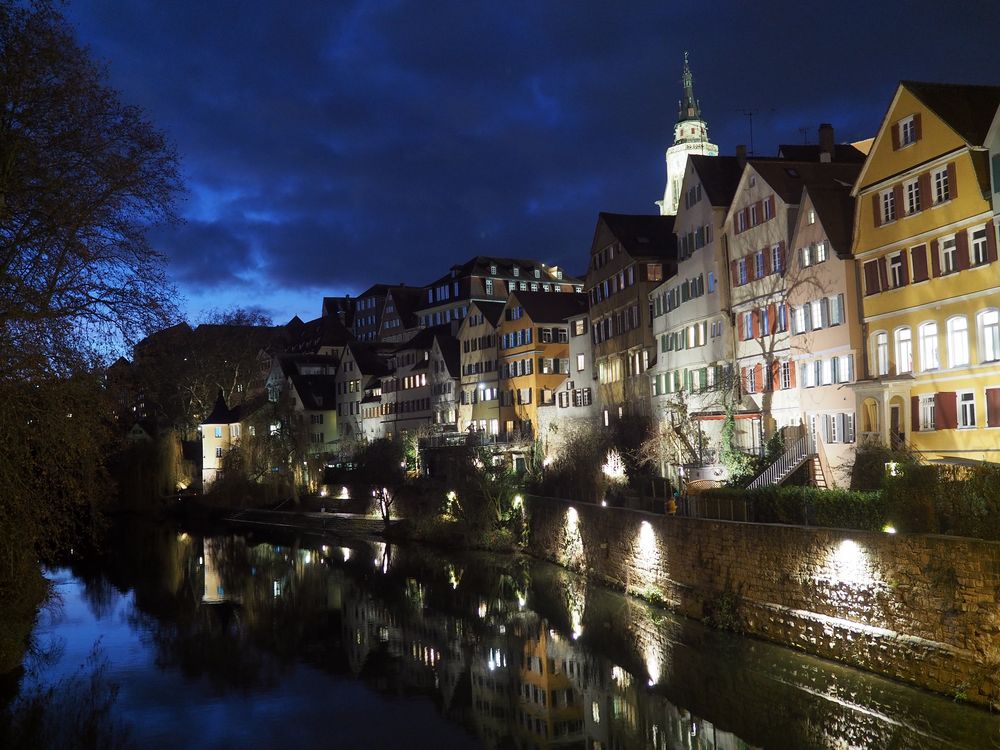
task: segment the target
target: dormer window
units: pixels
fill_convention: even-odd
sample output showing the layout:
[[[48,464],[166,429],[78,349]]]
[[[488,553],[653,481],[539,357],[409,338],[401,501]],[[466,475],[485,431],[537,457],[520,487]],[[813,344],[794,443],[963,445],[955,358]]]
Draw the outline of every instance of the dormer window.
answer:
[[[517,267],[515,265],[512,269],[512,273],[514,277],[519,277],[519,270],[521,270]]]
[[[914,115],[904,118],[898,123],[899,133],[899,144],[901,148],[912,144],[916,142],[918,138],[917,121]]]
[[[536,279],[540,278],[540,269],[536,268],[534,270],[534,276]]]
[[[490,268],[490,275],[494,275],[494,277],[497,273],[497,266],[495,265],[491,265]]]

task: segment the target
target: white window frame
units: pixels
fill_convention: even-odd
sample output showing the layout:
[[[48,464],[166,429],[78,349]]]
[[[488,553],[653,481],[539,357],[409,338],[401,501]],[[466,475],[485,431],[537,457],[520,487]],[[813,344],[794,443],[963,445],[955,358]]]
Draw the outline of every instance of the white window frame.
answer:
[[[947,165],[933,172],[931,178],[934,191],[934,203],[937,205],[948,201],[951,197],[951,187],[949,182]]]
[[[896,213],[895,198],[893,190],[891,188],[880,193],[880,207],[882,220],[881,223],[884,224],[890,223],[896,220]]]
[[[903,286],[903,251],[890,255],[888,260],[889,266],[889,279],[891,287],[895,289]]]
[[[979,358],[981,362],[995,362],[1000,361],[1000,308],[989,308],[979,312],[976,319],[977,325],[977,335],[979,347]]]
[[[873,363],[875,367],[874,375],[880,377],[889,375],[889,352],[888,333],[885,331],[877,331],[872,334],[873,344]]]
[[[957,404],[958,429],[975,429],[977,425],[976,418],[976,403],[975,392],[967,390],[965,391],[960,391],[956,394]]]
[[[901,148],[911,145],[917,141],[915,120],[914,116],[911,115],[900,120],[898,124],[899,128],[899,144]]]
[[[918,329],[918,335],[920,351],[920,361],[921,371],[928,371],[940,369],[940,355],[938,335],[938,326],[936,321],[928,321],[921,324]]]
[[[984,265],[988,260],[987,237],[988,226],[969,229],[969,238],[970,260],[973,266]]]
[[[970,363],[970,357],[968,323],[966,316],[955,316],[948,319],[946,324],[949,364],[951,368],[965,366]]]
[[[894,341],[895,369],[897,375],[902,374],[913,372],[913,342],[912,329],[908,326],[904,326],[896,329],[893,334]]]
[[[934,395],[921,395],[919,398],[919,405],[920,431],[931,431],[935,429],[935,399]]]
[[[939,238],[939,250],[940,270],[942,275],[954,273],[958,270],[957,265],[957,243],[955,235]]]
[[[921,210],[919,180],[914,179],[908,182],[904,183],[904,195],[906,206],[906,215],[913,215]]]

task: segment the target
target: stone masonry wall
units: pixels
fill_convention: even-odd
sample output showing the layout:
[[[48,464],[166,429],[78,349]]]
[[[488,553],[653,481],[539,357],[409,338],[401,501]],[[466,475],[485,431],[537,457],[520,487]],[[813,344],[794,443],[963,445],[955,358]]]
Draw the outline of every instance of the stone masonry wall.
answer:
[[[985,706],[1000,707],[1000,543],[929,535],[896,535],[846,530],[735,523],[673,517],[544,498],[529,498],[531,550],[536,555],[581,572],[617,588],[656,601],[695,619],[716,619],[724,625],[737,625],[747,634]]]

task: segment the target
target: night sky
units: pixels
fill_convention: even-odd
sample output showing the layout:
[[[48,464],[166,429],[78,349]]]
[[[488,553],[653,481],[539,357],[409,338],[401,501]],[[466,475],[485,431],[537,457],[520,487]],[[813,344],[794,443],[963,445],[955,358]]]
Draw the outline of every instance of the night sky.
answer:
[[[183,296],[182,312],[196,322],[207,308],[260,307],[278,322],[319,316],[322,295],[357,294],[374,282],[425,284],[475,254],[532,257],[582,274],[599,210],[654,214],[665,183],[664,149],[673,141],[683,52],[689,49],[695,84],[712,139],[725,155],[751,140],[745,110],[753,110],[753,142],[758,155],[775,155],[777,143],[815,142],[818,123],[832,122],[839,142],[873,136],[899,79],[999,84],[1000,16],[991,0],[817,3],[566,0],[562,2],[237,2],[233,0],[70,0],[64,11],[127,101],[142,106],[178,149],[189,191],[181,207],[184,225],[155,233],[155,245],[169,257],[169,274]]]

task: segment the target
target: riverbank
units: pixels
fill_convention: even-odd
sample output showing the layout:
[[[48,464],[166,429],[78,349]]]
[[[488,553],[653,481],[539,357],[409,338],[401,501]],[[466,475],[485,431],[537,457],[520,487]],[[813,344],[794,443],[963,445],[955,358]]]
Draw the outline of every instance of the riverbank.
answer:
[[[963,538],[910,534],[892,534],[668,517],[545,498],[528,497],[530,552],[602,583],[665,606],[686,616],[885,676],[983,707],[1000,708],[1000,544]]]

